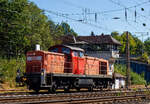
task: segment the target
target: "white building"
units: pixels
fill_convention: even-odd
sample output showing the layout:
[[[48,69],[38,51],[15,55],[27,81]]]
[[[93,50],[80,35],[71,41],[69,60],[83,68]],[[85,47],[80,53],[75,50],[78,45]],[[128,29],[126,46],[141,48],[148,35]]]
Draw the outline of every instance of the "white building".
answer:
[[[126,77],[118,73],[115,73],[115,82],[112,87],[114,89],[126,88],[125,87],[125,81]]]

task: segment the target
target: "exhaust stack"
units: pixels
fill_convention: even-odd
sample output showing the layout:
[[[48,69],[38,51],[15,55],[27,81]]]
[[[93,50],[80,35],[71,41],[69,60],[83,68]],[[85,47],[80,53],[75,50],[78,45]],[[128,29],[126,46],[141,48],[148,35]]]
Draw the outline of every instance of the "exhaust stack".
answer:
[[[36,44],[36,48],[35,49],[36,51],[40,50],[40,45],[38,44]]]

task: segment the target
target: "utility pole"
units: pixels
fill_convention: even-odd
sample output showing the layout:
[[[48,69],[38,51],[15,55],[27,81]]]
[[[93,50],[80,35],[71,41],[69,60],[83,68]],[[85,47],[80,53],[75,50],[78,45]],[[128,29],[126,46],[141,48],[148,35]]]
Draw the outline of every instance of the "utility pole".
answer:
[[[126,45],[126,64],[127,62],[126,66],[127,64],[126,77],[126,88],[128,89],[131,83],[130,82],[130,49],[129,38],[129,34],[127,30],[126,35],[127,40]]]

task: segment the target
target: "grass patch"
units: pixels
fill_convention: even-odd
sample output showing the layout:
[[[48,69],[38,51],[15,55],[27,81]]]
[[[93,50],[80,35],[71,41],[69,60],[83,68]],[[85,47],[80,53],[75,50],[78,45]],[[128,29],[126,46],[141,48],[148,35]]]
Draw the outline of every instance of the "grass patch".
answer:
[[[15,59],[15,58],[10,59],[0,58],[0,67],[1,65],[0,70],[0,83],[8,83],[8,87],[15,87],[16,72],[18,68],[19,70],[20,68],[21,72],[24,72],[25,66],[25,57],[21,57],[23,58],[19,58]]]

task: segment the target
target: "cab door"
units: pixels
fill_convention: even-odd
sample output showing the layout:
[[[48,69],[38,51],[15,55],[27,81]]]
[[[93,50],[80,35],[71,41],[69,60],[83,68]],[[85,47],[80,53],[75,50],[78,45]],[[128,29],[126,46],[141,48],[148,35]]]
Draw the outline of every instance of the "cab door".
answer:
[[[82,74],[83,76],[84,72],[85,64],[85,60],[83,52],[79,51],[78,54],[79,54],[78,61],[78,66],[79,74]]]
[[[73,74],[78,74],[79,73],[78,66],[78,52],[77,51],[73,51],[73,64],[72,62],[73,66],[73,70],[72,68]]]
[[[71,53],[69,48],[63,47],[61,49],[62,54],[63,52],[65,56],[64,70],[64,73],[72,73],[72,58]]]
[[[83,52],[79,51],[73,51],[73,73],[76,74],[84,74],[84,71],[85,61]]]

